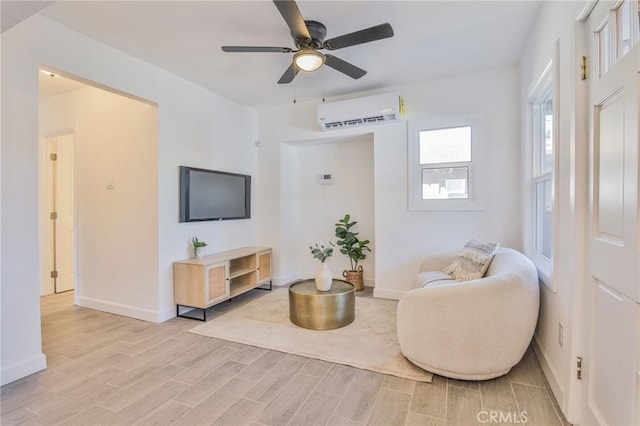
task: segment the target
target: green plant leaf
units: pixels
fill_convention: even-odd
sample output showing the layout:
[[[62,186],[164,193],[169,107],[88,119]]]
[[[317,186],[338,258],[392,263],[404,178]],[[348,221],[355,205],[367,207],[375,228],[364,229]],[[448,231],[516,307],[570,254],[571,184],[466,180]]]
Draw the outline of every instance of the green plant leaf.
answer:
[[[336,224],[335,235],[338,239],[336,243],[340,249],[340,253],[349,257],[351,265],[351,270],[356,270],[358,266],[358,262],[366,258],[365,251],[370,252],[372,251],[367,245],[371,242],[365,239],[361,241],[358,237],[359,233],[351,231],[351,228],[355,226],[358,222],[356,221],[351,222],[351,216],[347,213],[343,218],[338,220]]]

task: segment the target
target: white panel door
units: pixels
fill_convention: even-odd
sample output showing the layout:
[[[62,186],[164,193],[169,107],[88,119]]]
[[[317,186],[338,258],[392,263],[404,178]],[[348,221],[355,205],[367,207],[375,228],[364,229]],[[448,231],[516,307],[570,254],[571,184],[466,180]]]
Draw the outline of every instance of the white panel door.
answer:
[[[53,222],[52,230],[53,234],[51,240],[53,244],[53,268],[57,273],[57,278],[54,278],[54,292],[58,293],[75,289],[75,243],[74,220],[74,138],[73,134],[66,134],[50,139],[50,152],[56,156],[56,160],[51,162],[51,176],[53,193],[51,199],[52,211],[56,213],[56,218]]]
[[[585,320],[584,377],[585,383],[581,424],[620,425],[640,424],[639,392],[640,348],[640,266],[638,181],[638,107],[640,96],[640,43],[622,52],[623,32],[618,22],[620,14],[615,11],[621,2],[600,1],[590,16],[587,25],[592,38],[590,93],[591,146],[590,187],[589,272],[584,304],[586,313]],[[628,19],[638,26],[637,2],[628,1],[635,14]],[[630,33],[637,38],[638,27]]]

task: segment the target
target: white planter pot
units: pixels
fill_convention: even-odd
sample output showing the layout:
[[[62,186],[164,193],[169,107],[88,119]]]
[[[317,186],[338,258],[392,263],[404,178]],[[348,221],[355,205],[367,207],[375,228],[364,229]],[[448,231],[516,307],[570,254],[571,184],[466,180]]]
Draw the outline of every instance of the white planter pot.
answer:
[[[194,258],[197,259],[202,259],[204,256],[204,247],[194,247]]]
[[[331,289],[333,276],[326,263],[321,263],[320,268],[316,271],[315,276],[315,286],[318,291],[328,291]]]

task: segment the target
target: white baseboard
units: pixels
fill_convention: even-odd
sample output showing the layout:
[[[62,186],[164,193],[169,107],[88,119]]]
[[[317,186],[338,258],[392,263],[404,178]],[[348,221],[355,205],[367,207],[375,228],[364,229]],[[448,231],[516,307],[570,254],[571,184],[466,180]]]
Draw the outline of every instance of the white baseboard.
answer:
[[[0,385],[4,385],[40,371],[46,369],[46,356],[41,353],[41,354],[16,364],[3,368],[0,372]]]
[[[176,317],[176,306],[174,305],[170,308],[168,308],[160,311],[158,317],[158,322],[163,322],[173,318]]]
[[[302,274],[292,274],[285,277],[281,277],[275,278],[274,277],[273,284],[277,286],[282,286],[287,285],[293,282],[306,279],[310,279],[314,278],[314,276],[310,274],[304,274],[300,273]]]
[[[565,402],[564,398],[565,394],[557,373],[551,362],[548,354],[540,343],[539,339],[537,334],[534,334],[533,345],[534,352],[541,366],[542,370],[559,405],[562,411],[566,412]]]
[[[405,294],[405,291],[394,290],[374,288],[373,292],[373,296],[376,298],[381,298],[385,299],[398,300]]]
[[[289,275],[291,276],[281,277],[274,277],[272,281],[273,285],[278,287],[286,285],[301,278],[297,278],[297,276],[293,275]]]
[[[166,311],[161,312],[141,308],[133,306],[121,304],[80,296],[77,300],[78,305],[84,307],[133,318],[156,323],[163,321],[161,318],[166,315]],[[174,312],[172,316],[176,316]]]

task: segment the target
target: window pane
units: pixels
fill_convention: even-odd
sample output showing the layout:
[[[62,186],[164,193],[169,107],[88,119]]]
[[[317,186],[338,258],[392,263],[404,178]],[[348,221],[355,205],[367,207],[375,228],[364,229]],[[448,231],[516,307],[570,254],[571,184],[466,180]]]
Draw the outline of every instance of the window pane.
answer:
[[[611,64],[610,41],[611,34],[609,22],[608,21],[598,33],[599,53],[599,68],[601,76],[605,74],[609,69]]]
[[[440,129],[420,131],[419,135],[420,147],[420,164],[429,164],[471,161],[471,126]]]
[[[469,198],[468,191],[469,167],[456,167],[454,168],[441,168],[423,169],[422,174],[422,198],[426,200],[429,199],[465,199]]]
[[[552,183],[551,179],[535,183],[535,249],[547,258],[551,259],[552,239],[552,215],[553,207],[552,202]]]
[[[540,168],[541,174],[551,173],[553,170],[553,104],[552,93],[550,92],[544,99],[541,105],[541,140],[539,144],[540,152]]]
[[[631,2],[627,0],[620,6],[616,12],[618,27],[619,28],[618,41],[619,56],[620,58],[630,51],[631,45]]]

